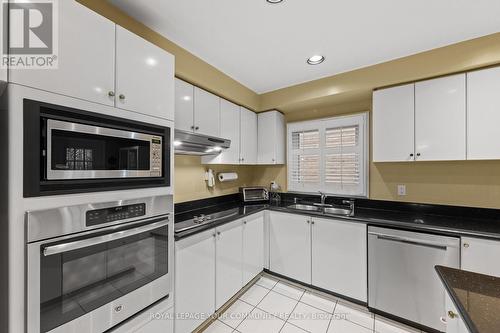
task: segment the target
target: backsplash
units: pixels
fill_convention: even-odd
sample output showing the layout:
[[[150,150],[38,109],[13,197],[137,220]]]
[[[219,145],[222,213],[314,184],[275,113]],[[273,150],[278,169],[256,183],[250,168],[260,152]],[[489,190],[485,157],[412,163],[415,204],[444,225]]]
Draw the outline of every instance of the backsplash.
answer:
[[[231,194],[238,193],[239,187],[250,186],[269,186],[271,181],[276,180],[280,185],[284,186],[286,181],[286,169],[282,166],[253,166],[231,165],[201,165],[201,158],[197,156],[175,155],[175,182],[174,187],[175,197],[175,202],[177,203]],[[214,188],[208,188],[204,179],[205,171],[209,168],[213,169],[216,175],[221,172],[237,172],[239,177],[237,181],[234,181],[222,183],[217,180]]]

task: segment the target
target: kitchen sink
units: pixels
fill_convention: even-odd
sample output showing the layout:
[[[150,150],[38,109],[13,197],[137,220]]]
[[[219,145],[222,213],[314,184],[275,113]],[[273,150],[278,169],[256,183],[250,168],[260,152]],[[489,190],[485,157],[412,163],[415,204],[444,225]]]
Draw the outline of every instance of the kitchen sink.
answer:
[[[308,211],[314,211],[316,212],[321,210],[321,208],[313,205],[299,204],[294,204],[287,207],[287,208],[299,210]]]
[[[330,207],[326,207],[328,208],[324,208],[324,213],[330,215],[343,215],[348,216],[351,214],[351,210],[350,209],[338,208]]]

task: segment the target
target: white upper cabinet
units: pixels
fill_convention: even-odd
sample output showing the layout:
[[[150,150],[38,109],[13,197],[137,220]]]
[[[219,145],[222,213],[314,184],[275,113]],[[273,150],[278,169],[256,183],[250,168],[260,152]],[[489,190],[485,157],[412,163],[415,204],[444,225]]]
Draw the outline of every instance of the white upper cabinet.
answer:
[[[500,159],[500,132],[498,126],[500,122],[500,67],[498,67],[467,73],[467,100],[468,104],[467,119],[467,135],[468,145],[467,158],[472,160],[477,159]]]
[[[196,133],[202,134],[215,137],[220,137],[220,97],[217,96],[195,86],[194,91],[194,129]]]
[[[444,160],[466,160],[466,74],[455,75],[431,80],[419,82],[415,83],[415,146],[416,160],[421,161]],[[395,141],[399,140],[398,136],[393,138]]]
[[[182,80],[175,78],[175,128],[184,131],[194,131],[194,86]]]
[[[415,112],[415,84],[409,84],[407,85],[378,90],[373,93],[373,162],[389,162],[414,161],[414,132],[415,126],[414,122]]]
[[[311,222],[309,217],[300,215],[270,212],[270,270],[274,272],[305,283],[311,284]]]
[[[313,218],[312,223],[312,285],[355,299],[365,302],[367,301],[367,228],[365,224],[339,220],[327,219]]]
[[[285,164],[286,162],[285,154],[286,148],[286,135],[284,115],[277,111],[269,111],[258,114],[258,164]]]
[[[115,24],[109,20],[99,15],[76,1],[57,1],[59,8],[59,24],[58,69],[39,70],[11,69],[9,78],[11,82],[60,94],[78,98],[107,105],[114,106],[114,100],[115,88]]]
[[[174,120],[174,57],[162,49],[121,27],[117,25],[116,30],[116,107],[157,117]]]
[[[249,282],[263,270],[264,266],[264,217],[260,215],[261,216],[245,218],[243,224],[243,286]]]
[[[222,138],[231,140],[230,148],[225,150],[217,155],[208,155],[202,157],[202,164],[240,164],[240,107],[237,105],[221,98],[220,113],[220,137]]]
[[[485,239],[477,238],[462,237],[461,240],[462,247],[461,248],[461,269],[478,273],[500,277],[500,263],[498,259],[500,256],[500,241],[489,240]]]
[[[257,114],[245,108],[241,107],[240,122],[240,158],[241,164],[257,164]]]
[[[217,234],[216,247],[216,309],[218,309],[223,305],[242,288],[242,261],[243,257],[242,252],[243,225],[241,220],[224,225],[216,229]]]

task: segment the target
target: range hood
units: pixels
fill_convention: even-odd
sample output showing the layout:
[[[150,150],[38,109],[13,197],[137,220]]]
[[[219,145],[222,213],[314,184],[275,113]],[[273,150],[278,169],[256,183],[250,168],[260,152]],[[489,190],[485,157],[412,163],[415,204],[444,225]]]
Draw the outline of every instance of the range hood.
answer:
[[[175,154],[192,155],[212,155],[220,153],[224,149],[229,148],[231,141],[226,139],[218,138],[180,130],[175,130],[175,137],[174,144]]]

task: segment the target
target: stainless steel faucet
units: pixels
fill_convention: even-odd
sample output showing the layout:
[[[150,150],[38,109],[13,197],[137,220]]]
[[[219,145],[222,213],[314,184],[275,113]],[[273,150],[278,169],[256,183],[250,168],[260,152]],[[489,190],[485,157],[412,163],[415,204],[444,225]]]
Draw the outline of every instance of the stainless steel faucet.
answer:
[[[346,200],[343,200],[342,203],[347,205],[348,204],[350,209],[350,213],[349,216],[354,216],[355,212],[355,203],[354,199],[350,199]]]
[[[325,205],[326,197],[327,199],[327,194],[324,193],[320,191],[317,191],[320,193],[321,197],[321,205]]]

